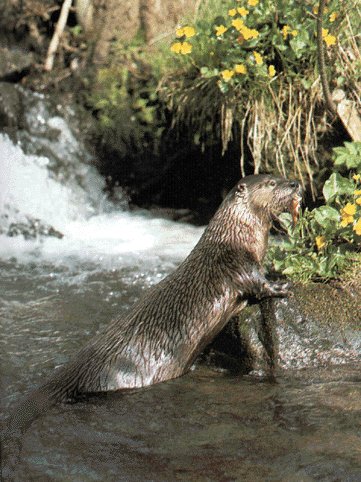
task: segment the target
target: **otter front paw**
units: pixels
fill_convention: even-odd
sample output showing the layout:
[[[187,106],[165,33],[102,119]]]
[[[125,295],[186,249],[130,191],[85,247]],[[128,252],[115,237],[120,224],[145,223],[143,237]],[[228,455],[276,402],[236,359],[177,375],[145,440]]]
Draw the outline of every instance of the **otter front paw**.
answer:
[[[293,294],[289,291],[290,285],[289,283],[276,282],[270,283],[271,282],[266,282],[263,286],[263,292],[261,297],[263,298],[268,297],[287,297],[292,295]]]

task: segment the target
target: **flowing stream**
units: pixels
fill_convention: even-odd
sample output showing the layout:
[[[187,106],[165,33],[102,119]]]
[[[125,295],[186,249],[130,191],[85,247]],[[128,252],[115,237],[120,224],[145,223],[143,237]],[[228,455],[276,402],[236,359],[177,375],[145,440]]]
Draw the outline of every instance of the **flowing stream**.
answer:
[[[360,398],[361,393],[359,366],[348,366],[288,371],[274,385],[254,376],[234,377],[199,366],[180,379],[127,394],[113,394],[73,405],[57,406],[35,422],[25,436],[18,478],[25,481],[299,481],[361,481]],[[90,156],[74,135],[64,118],[49,111],[43,99],[31,97],[28,111],[30,130],[19,133],[16,144],[5,134],[0,134],[0,229],[1,417],[18,400],[52,373],[54,368],[64,363],[117,313],[127,311],[149,286],[157,282],[174,268],[189,252],[200,237],[203,229],[151,216],[145,212],[130,212],[124,199],[114,206],[103,195],[103,180],[89,162]]]

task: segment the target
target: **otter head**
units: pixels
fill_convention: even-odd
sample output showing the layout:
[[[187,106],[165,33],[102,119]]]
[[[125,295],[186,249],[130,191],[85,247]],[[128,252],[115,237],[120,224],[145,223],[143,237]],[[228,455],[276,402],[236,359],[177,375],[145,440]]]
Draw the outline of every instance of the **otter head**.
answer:
[[[291,213],[294,225],[297,222],[299,215],[302,198],[302,190],[300,184],[295,180],[290,181],[282,178],[278,178],[270,175],[252,175],[244,178],[237,184],[236,192],[240,196],[246,196],[248,204],[257,216],[271,220],[276,218],[283,212],[288,211]]]

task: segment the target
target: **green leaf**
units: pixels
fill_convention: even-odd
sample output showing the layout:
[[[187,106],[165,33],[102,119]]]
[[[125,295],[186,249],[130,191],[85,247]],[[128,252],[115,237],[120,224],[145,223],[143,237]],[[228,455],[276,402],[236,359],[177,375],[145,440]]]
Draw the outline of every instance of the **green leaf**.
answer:
[[[343,146],[337,147],[333,149],[333,153],[334,163],[337,166],[345,165],[349,169],[355,169],[361,168],[361,142],[345,142]]]
[[[331,227],[329,226],[339,222],[340,215],[338,211],[334,208],[330,206],[320,206],[320,207],[313,210],[312,212],[314,216],[316,222],[325,229]]]
[[[223,82],[219,82],[219,87],[221,92],[224,94],[228,92],[229,88],[228,84],[227,84]]]
[[[305,78],[301,78],[301,83],[306,90],[310,89],[313,84],[313,79],[309,79],[304,77]]]
[[[325,183],[323,189],[323,194],[327,203],[336,196],[344,194],[352,195],[354,188],[354,183],[349,179],[342,176],[338,173],[333,173],[330,177]]]

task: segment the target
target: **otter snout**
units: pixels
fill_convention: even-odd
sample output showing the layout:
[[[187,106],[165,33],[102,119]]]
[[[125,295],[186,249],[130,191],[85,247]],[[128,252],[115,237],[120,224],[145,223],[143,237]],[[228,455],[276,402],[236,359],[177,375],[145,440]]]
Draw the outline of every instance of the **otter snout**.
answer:
[[[293,181],[289,181],[289,184],[291,188],[300,189],[301,189],[301,186],[299,182],[295,180],[291,180]]]
[[[296,194],[298,194],[302,199],[303,191],[302,187],[300,183],[300,182],[296,180],[291,180],[293,181],[289,181],[289,186],[293,189],[294,189]]]

